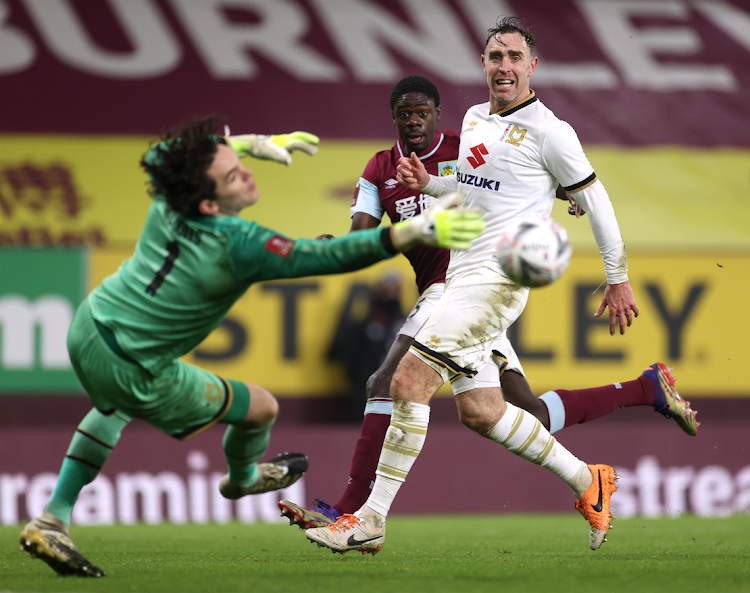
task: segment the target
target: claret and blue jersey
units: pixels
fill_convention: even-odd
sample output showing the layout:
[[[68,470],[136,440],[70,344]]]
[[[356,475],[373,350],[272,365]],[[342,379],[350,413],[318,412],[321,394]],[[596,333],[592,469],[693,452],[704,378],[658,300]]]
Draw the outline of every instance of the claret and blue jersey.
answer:
[[[393,224],[419,215],[436,199],[430,195],[406,188],[396,181],[396,169],[401,157],[408,155],[400,138],[391,149],[378,152],[370,159],[357,185],[351,207],[351,217],[357,212],[363,212],[381,221],[385,212]],[[449,258],[449,250],[424,247],[417,247],[405,253],[415,271],[417,284],[420,294],[432,284],[445,282],[445,272]],[[455,173],[457,156],[459,149],[459,133],[451,131],[443,132],[438,131],[433,142],[418,156],[425,166],[428,173],[443,176]]]

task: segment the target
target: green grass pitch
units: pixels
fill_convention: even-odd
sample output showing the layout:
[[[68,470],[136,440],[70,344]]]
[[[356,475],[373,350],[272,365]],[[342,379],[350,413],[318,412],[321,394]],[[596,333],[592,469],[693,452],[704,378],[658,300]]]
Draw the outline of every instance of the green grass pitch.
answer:
[[[60,578],[43,563],[18,550],[19,528],[0,527],[0,592],[148,592],[213,593],[247,591],[258,592],[435,592],[566,592],[641,593],[750,592],[750,514],[716,520],[686,516],[675,519],[617,519],[607,541],[597,553],[588,550],[587,525],[577,514],[563,515],[534,515],[415,517],[389,517],[386,547],[374,557],[351,552],[341,556],[311,544],[297,528],[281,524],[147,525],[73,528],[74,541],[85,556],[109,573],[106,579]]]

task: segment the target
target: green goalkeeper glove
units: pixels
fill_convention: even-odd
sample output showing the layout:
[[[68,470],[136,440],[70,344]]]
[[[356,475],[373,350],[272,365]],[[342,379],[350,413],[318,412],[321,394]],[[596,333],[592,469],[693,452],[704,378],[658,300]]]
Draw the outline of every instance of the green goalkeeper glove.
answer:
[[[413,218],[397,223],[391,227],[392,239],[395,246],[401,251],[406,251],[418,245],[456,249],[468,249],[473,241],[485,228],[485,222],[481,219],[483,212],[478,209],[472,209],[462,210],[453,208],[464,198],[458,193],[451,193],[437,200],[421,214]]]
[[[287,134],[273,135],[262,135],[250,134],[231,136],[228,125],[225,129],[226,138],[232,148],[241,157],[251,156],[260,159],[273,161],[290,165],[292,161],[291,151],[300,150],[312,156],[317,153],[319,141],[318,137],[310,133],[298,131]]]

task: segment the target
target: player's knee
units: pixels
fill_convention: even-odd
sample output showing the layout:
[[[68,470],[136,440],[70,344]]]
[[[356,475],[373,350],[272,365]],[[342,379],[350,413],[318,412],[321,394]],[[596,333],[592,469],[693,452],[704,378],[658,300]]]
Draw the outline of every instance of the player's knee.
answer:
[[[267,411],[267,416],[269,422],[276,419],[279,413],[279,405],[278,401],[274,396],[269,393],[270,397],[270,400],[268,404]]]
[[[251,395],[250,406],[245,421],[248,424],[257,427],[265,426],[271,422],[278,416],[279,410],[278,400],[266,389],[257,385],[249,385]]]
[[[469,398],[462,398],[456,402],[460,422],[469,429],[483,436],[487,434],[497,423],[500,419],[505,410],[505,402],[501,402],[501,406],[497,408],[489,409],[484,405]]]
[[[266,391],[266,396],[264,399],[263,420],[265,420],[264,424],[270,423],[271,421],[275,420],[279,413],[279,405],[278,401],[270,392]]]
[[[408,373],[404,372],[400,367],[394,374],[389,387],[389,394],[391,398],[395,400],[402,399],[407,399],[412,381]]]
[[[473,414],[468,414],[459,410],[459,419],[462,424],[471,430],[481,435],[486,434],[491,429],[486,427],[486,420]]]
[[[400,400],[429,405],[432,397],[443,382],[440,374],[420,360],[415,356],[407,354],[400,362],[390,382],[389,396],[395,401]]]

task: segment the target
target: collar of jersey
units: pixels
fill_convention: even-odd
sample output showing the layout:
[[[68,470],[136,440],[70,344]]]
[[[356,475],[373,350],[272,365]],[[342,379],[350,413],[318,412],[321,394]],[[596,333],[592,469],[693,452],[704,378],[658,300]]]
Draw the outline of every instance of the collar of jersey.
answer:
[[[421,160],[428,158],[434,154],[440,147],[444,139],[444,135],[441,131],[437,131],[436,136],[431,145],[425,149],[425,151],[422,155],[418,155],[418,158]],[[396,144],[401,157],[407,156],[404,153],[404,148],[402,140],[401,141],[400,137]]]
[[[499,111],[494,113],[490,113],[490,115],[496,115],[502,117],[512,114],[521,109],[538,100],[536,96],[534,91],[530,89],[530,95],[520,103],[513,106],[504,110]]]
[[[196,216],[190,217],[187,219],[200,226],[202,226],[211,230],[219,230],[221,227],[230,226],[237,224],[241,224],[242,219],[236,216],[221,216],[200,215]]]

